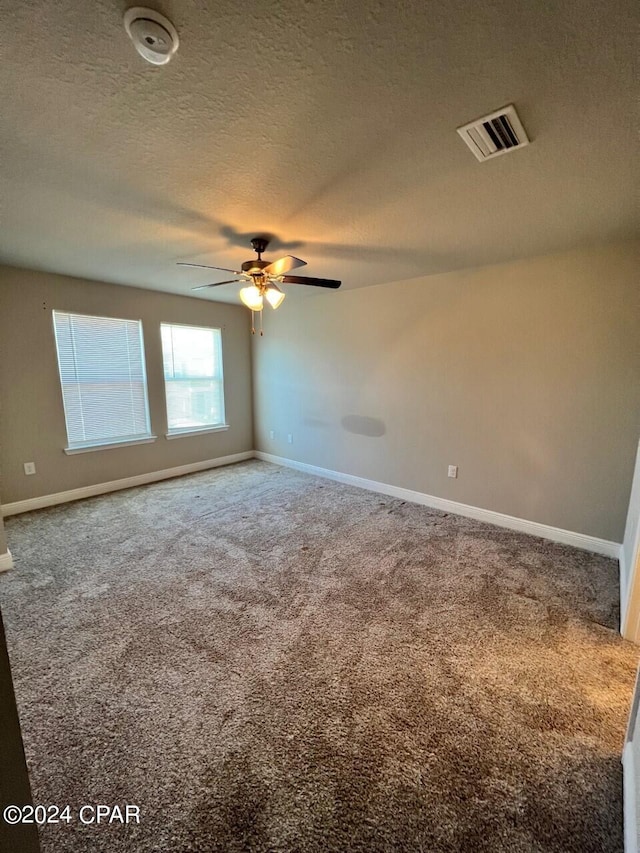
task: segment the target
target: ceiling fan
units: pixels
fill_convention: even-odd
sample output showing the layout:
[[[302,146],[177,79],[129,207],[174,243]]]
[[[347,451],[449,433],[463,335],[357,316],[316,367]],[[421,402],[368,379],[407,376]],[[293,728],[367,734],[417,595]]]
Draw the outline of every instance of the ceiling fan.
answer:
[[[273,309],[277,309],[286,296],[279,284],[301,284],[336,289],[341,286],[341,281],[337,280],[287,275],[289,271],[306,265],[305,261],[289,255],[272,262],[261,259],[269,243],[265,237],[257,237],[251,240],[251,244],[258,257],[244,262],[239,270],[235,270],[207,265],[181,262],[176,265],[225,271],[241,277],[194,287],[191,290],[201,290],[240,281],[247,282],[247,286],[242,288],[239,295],[243,303],[254,312],[263,310],[265,298]]]

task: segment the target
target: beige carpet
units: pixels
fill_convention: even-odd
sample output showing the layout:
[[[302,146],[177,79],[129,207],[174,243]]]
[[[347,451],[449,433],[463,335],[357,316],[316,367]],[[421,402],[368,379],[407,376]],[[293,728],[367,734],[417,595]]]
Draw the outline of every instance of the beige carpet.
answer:
[[[41,833],[44,853],[275,851],[279,853],[410,851],[577,851],[622,851],[620,751],[638,654],[617,636],[617,565],[608,559],[258,462],[251,462],[6,520],[17,568],[0,579],[0,592],[35,799],[42,803],[138,803],[143,817],[139,826],[48,826]]]

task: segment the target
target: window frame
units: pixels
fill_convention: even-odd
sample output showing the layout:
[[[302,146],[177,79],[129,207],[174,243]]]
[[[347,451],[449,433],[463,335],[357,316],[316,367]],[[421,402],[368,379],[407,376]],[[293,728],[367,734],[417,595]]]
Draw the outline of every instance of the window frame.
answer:
[[[160,341],[162,357],[162,371],[165,401],[165,411],[167,430],[164,437],[168,440],[225,431],[229,429],[229,425],[226,415],[226,398],[224,378],[224,357],[223,326],[201,326],[188,323],[181,323],[160,321]],[[194,425],[170,428],[169,423],[169,414],[167,388],[167,381],[181,381],[179,380],[167,380],[164,367],[164,350],[162,338],[162,327],[173,327],[218,333],[219,339],[219,378],[215,376],[207,377],[185,377],[185,381],[201,379],[209,379],[220,383],[221,395],[221,409],[222,419],[220,423],[205,424],[200,426]]]
[[[151,432],[151,427],[148,384],[143,323],[141,318],[124,318],[111,315],[104,315],[86,314],[75,311],[59,309],[52,309],[52,328],[56,353],[57,369],[67,440],[67,446],[63,448],[65,454],[72,455],[133,445],[150,443],[154,442],[158,437]],[[63,377],[59,343],[56,325],[56,314],[90,319],[119,321],[123,323],[136,323],[138,327],[140,349],[141,371],[144,393],[144,408],[146,432],[138,434],[130,434],[119,438],[108,436],[99,439],[89,440],[82,442],[73,442],[70,437],[67,402],[65,396],[65,383]]]

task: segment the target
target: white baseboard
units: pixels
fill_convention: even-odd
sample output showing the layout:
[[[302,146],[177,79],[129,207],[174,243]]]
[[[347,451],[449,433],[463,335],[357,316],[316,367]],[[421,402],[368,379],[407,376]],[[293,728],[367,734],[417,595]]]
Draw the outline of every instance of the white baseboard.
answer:
[[[8,549],[6,552],[0,555],[0,572],[4,572],[10,570],[13,566],[13,562],[11,553]]]
[[[1,509],[3,517],[146,484],[255,458],[379,493],[521,532],[604,555],[616,559],[621,557],[621,545],[617,543],[484,509],[415,491],[304,463],[260,451],[246,451],[240,453],[139,475],[6,504]]]
[[[51,506],[146,484],[239,462],[254,458],[254,451],[246,451],[240,453],[198,462],[112,481],[19,501],[3,505],[1,509],[3,516],[9,516]]]
[[[638,853],[638,826],[636,818],[636,785],[633,750],[632,741],[627,741],[624,748],[622,757],[623,773],[623,810],[624,832],[624,853]]]
[[[618,543],[566,530],[438,497],[340,472],[333,471],[260,451],[255,451],[256,458],[311,474],[433,508],[547,539],[556,542],[618,559],[620,555],[621,547]]]

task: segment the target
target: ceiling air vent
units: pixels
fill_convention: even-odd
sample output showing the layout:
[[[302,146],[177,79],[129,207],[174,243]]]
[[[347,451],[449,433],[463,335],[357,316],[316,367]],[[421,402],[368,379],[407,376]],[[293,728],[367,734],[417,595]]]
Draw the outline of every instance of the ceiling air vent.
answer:
[[[456,130],[477,159],[481,162],[522,147],[529,144],[529,140],[520,121],[513,105],[509,105],[499,110],[461,127]]]

